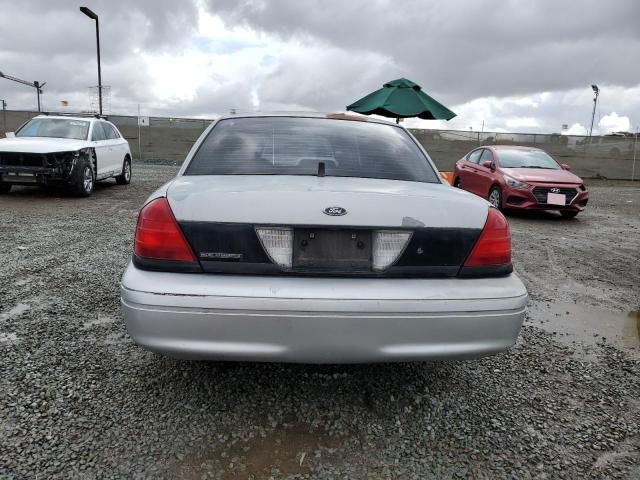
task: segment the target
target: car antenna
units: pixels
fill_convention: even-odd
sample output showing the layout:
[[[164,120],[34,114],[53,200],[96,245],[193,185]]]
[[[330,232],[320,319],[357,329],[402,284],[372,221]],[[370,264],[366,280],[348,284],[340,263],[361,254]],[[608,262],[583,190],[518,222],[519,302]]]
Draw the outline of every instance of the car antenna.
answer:
[[[325,162],[322,162],[322,161],[318,163],[318,169],[317,176],[320,177],[324,177],[325,175]]]

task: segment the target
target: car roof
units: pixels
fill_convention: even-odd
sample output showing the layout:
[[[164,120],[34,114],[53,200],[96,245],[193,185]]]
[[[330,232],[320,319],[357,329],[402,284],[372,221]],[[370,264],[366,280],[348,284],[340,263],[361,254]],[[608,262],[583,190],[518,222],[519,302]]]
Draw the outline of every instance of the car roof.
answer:
[[[227,114],[220,116],[217,120],[236,118],[253,118],[276,117],[314,118],[320,118],[336,120],[358,121],[363,122],[383,124],[398,127],[399,125],[393,122],[365,116],[341,112],[318,112],[296,111],[277,111],[273,112],[245,112],[233,114]]]
[[[514,149],[526,151],[541,151],[541,149],[534,147],[527,146],[509,145],[487,145],[483,147],[489,148],[496,149],[494,150],[507,149]]]
[[[61,119],[81,121],[86,121],[91,122],[100,120],[105,121],[109,121],[102,118],[97,118],[93,116],[89,117],[80,116],[62,115],[48,115],[40,114],[32,118],[40,118],[44,119],[48,118],[57,119]]]

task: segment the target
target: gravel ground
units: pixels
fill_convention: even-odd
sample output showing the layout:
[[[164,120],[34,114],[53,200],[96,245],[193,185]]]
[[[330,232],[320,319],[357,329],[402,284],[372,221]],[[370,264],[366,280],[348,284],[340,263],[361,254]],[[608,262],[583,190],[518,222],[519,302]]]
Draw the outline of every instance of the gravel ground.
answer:
[[[520,340],[510,352],[478,361],[360,366],[313,366],[172,361],[141,350],[128,337],[119,313],[118,284],[130,252],[137,210],[149,193],[175,173],[176,167],[149,165],[137,167],[131,186],[99,185],[91,198],[77,199],[23,188],[0,199],[0,479],[63,478],[518,478],[640,478],[640,365],[638,341],[640,298],[640,188],[607,184],[592,184],[589,211],[568,222],[550,215],[511,216],[516,268],[528,287],[533,302]]]

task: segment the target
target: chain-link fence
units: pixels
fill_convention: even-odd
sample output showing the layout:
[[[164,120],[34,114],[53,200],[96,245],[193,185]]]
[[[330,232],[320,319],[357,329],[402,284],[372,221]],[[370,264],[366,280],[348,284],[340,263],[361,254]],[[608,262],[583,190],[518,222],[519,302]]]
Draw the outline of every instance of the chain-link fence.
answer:
[[[144,117],[144,126],[138,126],[138,117],[110,115],[108,119],[114,123],[129,142],[133,155],[137,160],[150,161],[160,161],[174,163],[181,163],[191,147],[212,120],[202,119],[171,118],[165,117]]]
[[[0,121],[2,121],[2,126],[3,128],[0,137],[3,138],[5,133],[3,132],[14,131],[34,116],[38,114],[38,112],[20,111],[10,111],[2,110],[0,117]]]
[[[158,117],[142,117],[146,120],[144,126],[139,126],[138,116],[108,115],[109,120],[114,123],[129,142],[131,150],[135,160],[175,163],[181,163],[193,144],[210,123],[211,119],[197,119]],[[15,130],[38,113],[26,111],[5,111],[0,117],[3,128],[3,132]]]
[[[638,135],[575,136],[555,134],[533,134],[417,129],[411,129],[412,133],[426,149],[441,171],[451,171],[455,162],[479,145],[520,145],[541,148],[553,156],[558,162],[569,164],[576,174],[587,178],[640,179],[640,148]],[[115,123],[130,144],[135,160],[181,163],[193,144],[212,120],[162,117],[145,117],[145,126],[138,126],[138,116],[109,115],[109,119]],[[13,131],[38,112],[6,111],[0,118],[3,123],[4,131]]]

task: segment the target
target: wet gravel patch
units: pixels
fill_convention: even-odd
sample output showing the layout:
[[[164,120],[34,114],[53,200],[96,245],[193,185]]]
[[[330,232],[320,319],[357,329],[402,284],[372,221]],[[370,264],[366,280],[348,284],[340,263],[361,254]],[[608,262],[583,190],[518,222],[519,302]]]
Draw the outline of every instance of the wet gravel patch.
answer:
[[[587,345],[565,342],[544,325],[546,310],[566,302],[622,313],[640,309],[640,188],[592,186],[590,209],[569,222],[547,215],[509,217],[514,239],[515,265],[529,289],[533,306],[517,345],[507,353],[477,361],[347,366],[315,366],[173,361],[144,351],[132,343],[122,323],[118,302],[118,281],[128,260],[137,210],[149,193],[175,173],[176,167],[149,165],[137,167],[130,186],[99,185],[91,198],[77,199],[23,188],[0,198],[0,478],[397,478],[640,478],[640,363],[627,346],[601,335]],[[579,315],[566,315],[568,322],[580,322]]]

